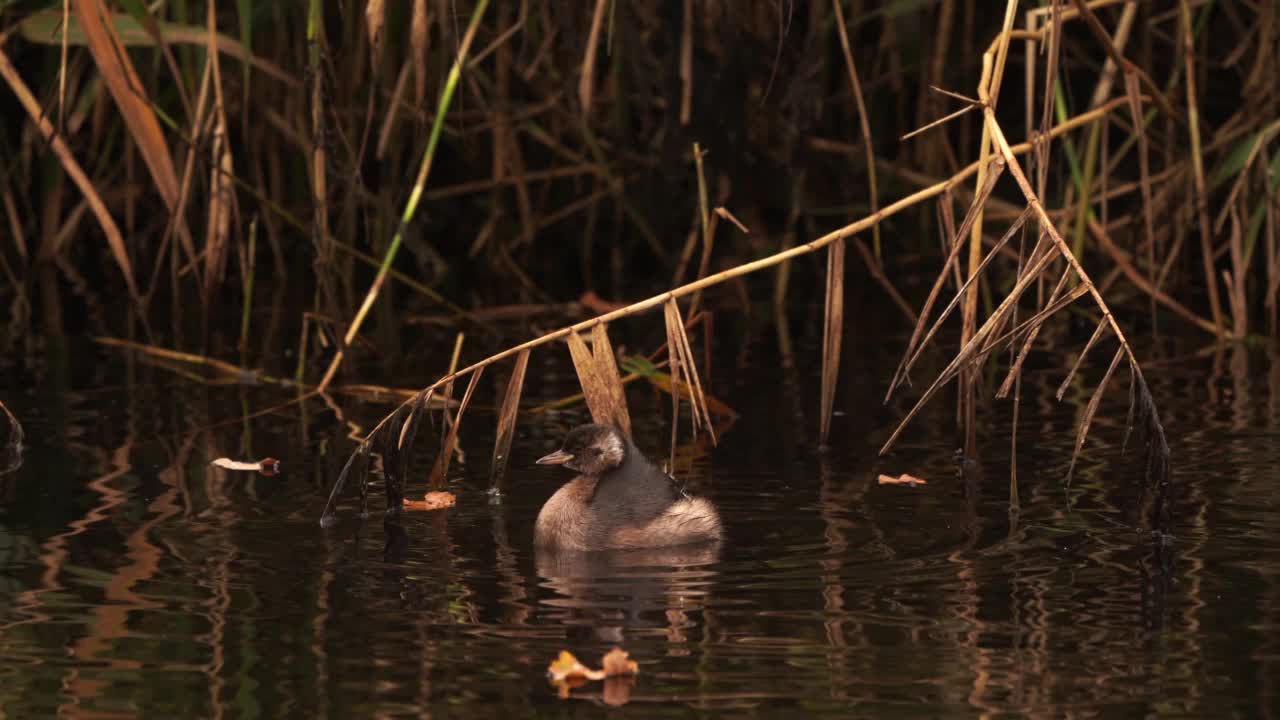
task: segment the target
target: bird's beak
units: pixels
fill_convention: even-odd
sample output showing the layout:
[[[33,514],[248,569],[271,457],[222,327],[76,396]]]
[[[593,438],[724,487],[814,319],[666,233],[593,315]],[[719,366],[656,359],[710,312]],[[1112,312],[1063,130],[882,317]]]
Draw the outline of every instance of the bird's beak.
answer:
[[[546,465],[562,465],[570,461],[575,457],[572,454],[565,452],[562,448],[537,460],[535,464]]]

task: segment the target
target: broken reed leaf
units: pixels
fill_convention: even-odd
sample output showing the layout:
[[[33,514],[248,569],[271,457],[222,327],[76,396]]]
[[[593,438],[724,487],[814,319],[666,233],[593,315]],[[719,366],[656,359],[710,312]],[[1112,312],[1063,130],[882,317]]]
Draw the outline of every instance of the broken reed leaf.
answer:
[[[681,385],[682,366],[678,344],[673,336],[671,303],[666,303],[664,307],[664,321],[667,337],[668,364],[671,371],[669,378],[672,390],[670,394],[672,399],[671,434],[668,469],[674,469],[677,444],[679,419],[679,398],[681,389],[687,389],[687,385]],[[694,412],[694,429],[692,434],[696,439],[696,412]],[[690,391],[688,395],[692,407],[694,399]]]
[[[480,367],[472,371],[471,377],[451,426],[442,445],[429,477],[429,489],[438,490],[443,486],[455,448],[457,444],[458,434],[462,419],[480,377],[483,373],[484,368]]]
[[[588,348],[579,334],[571,331],[566,338],[577,375],[590,412],[594,422],[621,426],[622,416],[626,414],[625,407],[620,408],[616,406],[614,391],[610,387],[612,380],[606,376],[610,370],[601,366],[599,357]],[[616,378],[616,365],[609,361],[609,366]],[[629,429],[629,418],[626,423]]]
[[[1109,328],[1106,317],[1104,317],[1099,323],[1094,332],[1089,339],[1056,392],[1056,400],[1061,401],[1065,392],[1090,350]]]
[[[367,465],[371,444],[367,438],[357,446],[348,458],[334,483],[324,509],[321,514],[320,523],[322,528],[329,528],[336,522],[335,515],[335,503],[354,467],[359,465],[361,478],[361,490],[362,498],[367,498],[367,490],[368,480]]]
[[[403,449],[407,440],[411,443],[410,439],[415,433],[422,414],[429,412],[434,387],[430,387],[420,392],[409,407],[410,415],[401,426],[397,442],[397,447]]]
[[[827,278],[824,308],[824,325],[822,351],[819,447],[827,447],[836,387],[838,376],[844,320],[844,300],[845,240],[841,238],[832,243],[828,248]]]
[[[1054,305],[1071,274],[1068,267],[1061,275],[1045,306],[1035,315],[1020,326],[1026,328],[1026,336],[1000,387],[996,393],[996,399],[1005,399],[1011,390],[1015,379],[1020,377],[1021,369],[1038,335],[1040,327],[1045,320],[1060,308]],[[1039,241],[1032,254],[1034,258],[1041,245]],[[1016,336],[1016,330],[1010,334],[1011,339]],[[1078,284],[1077,290],[1086,287]],[[1074,299],[1080,296],[1076,295]]]
[[[461,350],[465,340],[465,333],[459,331],[456,335],[450,362],[447,373],[450,379],[444,384],[443,397],[453,399],[454,375],[457,370],[460,357]],[[442,415],[441,437],[443,442],[446,434],[451,425],[453,417],[447,409]]]
[[[918,318],[901,360],[890,383],[885,399],[886,404],[894,391],[909,373],[911,364],[928,343],[933,333],[921,338],[932,309],[951,269],[964,245],[963,240],[976,220],[978,214],[1005,167],[1005,163],[997,157],[991,161],[983,186],[976,195],[960,227],[952,239],[946,258]],[[1012,236],[1029,215],[1029,209],[1018,218],[1008,236]],[[954,305],[955,301],[934,324],[935,329]],[[976,271],[970,276],[970,280],[979,275]],[[956,296],[963,296],[963,286]]]
[[[910,422],[945,383],[959,374],[961,370],[972,365],[980,350],[993,333],[1005,323],[1011,314],[1011,310],[1023,293],[1040,275],[1047,266],[1057,255],[1046,253],[1021,277],[1005,298],[988,319],[976,330],[974,334],[939,375],[916,403],[882,446],[878,454],[882,455],[888,451]]]
[[[608,337],[606,324],[602,323],[594,327],[592,333],[592,347],[597,375],[604,383],[609,393],[611,409],[614,415],[614,422],[627,436],[631,436],[631,425],[624,388],[618,369],[615,355]]]
[[[1100,381],[1089,402],[1081,419],[1070,464],[1066,478],[1066,485],[1070,486],[1076,464],[1093,419],[1096,413],[1105,389],[1119,362],[1125,355],[1125,349],[1122,345],[1117,351],[1103,377]]]
[[[269,457],[256,461],[239,461],[224,457],[214,459],[210,464],[223,469],[237,471],[254,471],[264,476],[274,476],[280,473],[280,461]]]
[[[667,314],[669,353],[671,349],[670,343],[674,340],[681,359],[681,367],[683,374],[683,380],[690,388],[696,428],[700,425],[704,426],[711,437],[713,444],[717,442],[716,433],[707,408],[706,398],[697,369],[697,363],[691,349],[684,323],[675,298],[668,300],[666,310]]]
[[[978,266],[976,270],[959,285],[954,296],[935,321],[927,333],[910,356],[904,356],[905,365],[902,369],[903,377],[908,374],[932,339],[941,328],[942,324],[959,305],[971,284],[980,277],[987,267],[1012,239],[1030,216],[1030,209],[1026,209],[1015,221]],[[940,288],[945,278],[945,266],[943,272],[938,278],[936,286]]]
[[[1137,401],[1137,376],[1132,360],[1129,363],[1130,379],[1129,384],[1129,402],[1127,414],[1125,430],[1122,442],[1121,453],[1122,456],[1126,453],[1129,440],[1134,427],[1135,412]]]
[[[446,491],[429,491],[424,496],[424,500],[417,500],[405,499],[403,502],[403,509],[411,511],[431,511],[451,507],[456,504],[456,497],[453,493]]]
[[[928,484],[926,480],[906,473],[903,473],[896,477],[884,474],[879,474],[878,479],[878,484],[883,485],[907,485],[913,487],[919,485],[924,485]]]
[[[984,355],[999,347],[1017,342],[1020,337],[1031,334],[1041,326],[1048,318],[1088,293],[1088,286],[1078,285],[1068,293],[1053,300],[1051,304],[1037,311],[1034,315],[1015,326],[1006,332],[989,341],[983,350]],[[1011,372],[1018,372],[1021,366],[1020,361],[1025,356],[1019,355],[1019,361],[1011,366]],[[1065,279],[1072,272],[1068,266],[1062,274],[1062,285],[1065,285]],[[1024,351],[1029,348],[1024,344]],[[997,397],[1005,397],[998,394]]]
[[[491,464],[490,493],[499,492],[509,460],[509,455],[519,408],[519,403],[531,350],[525,349],[518,354],[507,386],[499,413],[493,454]]]

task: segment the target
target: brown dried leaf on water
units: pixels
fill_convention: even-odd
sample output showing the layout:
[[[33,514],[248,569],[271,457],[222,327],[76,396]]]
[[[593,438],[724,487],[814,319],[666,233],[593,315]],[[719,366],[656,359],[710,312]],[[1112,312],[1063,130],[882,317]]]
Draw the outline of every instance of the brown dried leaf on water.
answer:
[[[456,497],[453,493],[446,491],[431,491],[426,493],[423,500],[403,499],[403,508],[408,511],[428,511],[441,509],[454,506],[456,503]]]
[[[885,485],[906,485],[911,486],[924,485],[929,484],[924,479],[905,473],[903,473],[896,477],[883,474],[878,475],[878,484]]]
[[[256,461],[239,461],[224,457],[220,457],[212,461],[210,464],[224,469],[236,471],[253,471],[269,477],[279,474],[280,468],[280,461],[269,457]]]

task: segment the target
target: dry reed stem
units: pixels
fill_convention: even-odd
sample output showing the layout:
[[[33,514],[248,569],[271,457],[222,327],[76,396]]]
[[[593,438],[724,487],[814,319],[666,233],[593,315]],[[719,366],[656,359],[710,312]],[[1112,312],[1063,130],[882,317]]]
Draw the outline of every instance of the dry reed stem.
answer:
[[[375,65],[380,57],[384,34],[385,20],[385,0],[367,0],[365,10],[366,30],[370,47],[370,53]]]
[[[860,127],[866,158],[870,198],[870,208],[873,213],[879,211],[878,190],[873,146],[868,115],[864,100],[860,81],[851,49],[842,8],[842,0],[832,0],[843,55],[859,116]],[[873,244],[876,260],[879,261],[881,253],[881,240],[879,224],[873,227]]]
[[[499,411],[496,435],[491,464],[489,493],[499,494],[509,461],[509,456],[519,410],[519,404],[528,363],[530,351],[526,350],[518,354]]]
[[[887,205],[880,210],[814,240],[688,283],[623,307],[545,334],[497,353],[436,380],[427,390],[432,390],[459,377],[473,373],[493,363],[580,332],[664,305],[668,314],[674,310],[678,321],[679,310],[673,306],[675,300],[711,286],[764,269],[781,265],[792,259],[821,249],[840,239],[855,235],[910,207],[947,192],[977,172],[980,163],[975,162],[945,180],[931,185]],[[1058,124],[1036,142],[1059,136],[1125,105],[1128,99],[1120,98]],[[995,137],[1004,162],[1031,150],[1036,143],[1026,142],[1010,147],[1001,132]],[[332,522],[333,503],[353,465],[350,460],[336,482],[321,520],[326,526]],[[392,412],[372,429],[352,456],[368,452],[370,440],[381,432],[396,415]],[[1026,208],[1044,223],[1050,222],[1048,216],[1037,200]],[[1030,269],[1028,277],[1037,276],[1044,266]],[[1104,308],[1104,314],[1114,329],[1114,320]],[[1019,185],[1025,185],[1025,178],[1018,169]],[[1042,262],[1046,264],[1054,255],[1046,253]],[[1097,302],[1096,289],[1090,285],[1089,290]],[[1023,193],[1035,198],[1027,185]],[[1061,236],[1056,236],[1053,241],[1056,246],[1061,243]],[[1161,433],[1161,446],[1168,452]],[[1158,417],[1153,420],[1158,428]]]
[[[693,32],[693,0],[683,0],[682,25],[679,65],[679,76],[681,83],[681,99],[679,120],[682,126],[686,126],[690,123],[693,88],[693,68],[692,64]]]
[[[124,278],[131,296],[141,307],[142,300],[136,283],[132,264],[121,232],[93,183],[86,174],[62,138],[44,114],[37,100],[19,74],[7,55],[0,48],[0,73],[13,91],[43,137],[50,145],[65,171],[83,194],[105,236],[112,255]]]
[[[107,86],[164,202],[171,212],[176,208],[178,193],[178,178],[166,143],[158,121],[135,69],[109,18],[111,14],[102,0],[75,0],[76,10],[86,37],[86,42],[99,72]]]
[[[865,231],[883,220],[951,189],[977,172],[978,166],[976,161],[947,179],[924,188],[885,206],[877,213],[871,214],[813,240],[760,259],[733,267],[702,279],[693,281],[618,309],[545,334],[502,351],[439,379],[431,385],[435,387],[497,361],[510,357],[525,349],[531,349],[566,337],[569,333],[589,330],[598,324],[607,323],[644,312],[663,304],[725,281],[778,265],[794,258],[822,249],[837,239],[849,237]],[[1051,134],[1056,137],[1093,120],[1102,115],[1126,104],[1126,99],[1118,98],[1104,106],[1082,114],[1056,126]],[[1009,148],[1011,157],[1030,151],[1035,145],[1029,141]]]
[[[1213,259],[1212,242],[1207,206],[1209,200],[1204,171],[1197,102],[1194,59],[1195,49],[1189,0],[1179,0],[1182,35],[1186,97],[1194,182],[1197,196],[1195,206],[1199,228],[1206,287],[1210,302],[1211,316],[1218,333],[1224,336],[1227,332],[1219,299]]]
[[[844,323],[844,309],[845,239],[840,239],[828,246],[822,351],[819,447],[825,449],[828,445],[831,419],[834,402],[842,344],[842,334]]]
[[[1088,226],[1091,233],[1099,243],[1100,248],[1111,257],[1120,271],[1137,287],[1148,294],[1158,303],[1168,308],[1184,319],[1211,334],[1218,335],[1218,328],[1213,322],[1198,315],[1161,290],[1158,284],[1150,281],[1137,270],[1121,250],[1117,247],[1103,227],[1095,220],[1091,219]],[[1225,337],[1232,337],[1229,333]]]
[[[1078,14],[1069,17],[1064,13],[1063,20],[1082,16],[1100,44],[1106,52],[1109,58],[1127,74],[1135,74],[1151,95],[1154,101],[1167,116],[1181,125],[1185,125],[1186,121],[1177,111],[1159,87],[1141,68],[1124,58],[1101,22],[1093,12],[1089,4],[1081,0],[1072,0]]]
[[[429,27],[430,21],[426,0],[413,0],[412,11],[409,34],[415,92],[414,99],[420,103],[424,100],[428,71],[428,56],[430,48],[430,38]]]
[[[442,90],[431,132],[420,163],[417,177],[394,236],[376,276],[365,296],[344,338],[344,346],[338,348],[317,389],[321,391],[328,387],[344,359],[345,346],[349,346],[359,332],[390,271],[407,225],[415,213],[431,168],[443,124],[443,119],[460,79],[461,71],[489,0],[479,0],[473,11],[467,30],[460,44],[448,77]]]
[[[715,434],[697,369],[696,361],[692,353],[678,305],[672,298],[664,306],[664,316],[667,334],[668,356],[671,360],[673,397],[679,393],[679,385],[683,384],[689,393],[692,423],[692,431],[691,436],[695,437],[698,430],[705,426],[715,442]]]
[[[222,283],[229,246],[229,237],[235,198],[230,179],[233,175],[233,164],[228,138],[225,109],[218,55],[216,51],[216,26],[215,3],[207,5],[207,20],[209,35],[209,43],[207,60],[211,73],[215,99],[212,116],[213,126],[213,140],[211,148],[209,207],[205,248],[204,299],[206,307],[210,301],[212,290]]]
[[[582,72],[578,89],[579,100],[583,115],[589,115],[593,104],[595,68],[601,31],[603,24],[605,6],[609,0],[596,0],[593,12],[582,68]]]
[[[478,371],[472,374],[451,426],[431,471],[429,483],[429,490],[440,490],[444,484],[452,457],[457,447],[458,434],[463,417],[482,372]]]
[[[998,399],[1005,399],[1015,383],[1021,376],[1021,369],[1039,333],[1040,323],[1036,323],[1034,327],[1029,328],[1027,335],[1012,362],[1004,380],[994,396]],[[1051,293],[1045,307],[1055,308],[1053,311],[1040,311],[1036,316],[1046,319],[1056,310],[1055,303],[1065,287],[1069,274],[1065,272]],[[1043,243],[1038,241],[1032,253],[1033,259]],[[1080,296],[1074,295],[1066,302],[1069,303]]]
[[[985,177],[983,185],[978,189],[960,228],[951,239],[950,248],[944,262],[942,270],[937,277],[916,322],[901,361],[890,382],[885,399],[887,403],[894,391],[902,382],[906,382],[917,353],[925,346],[960,298],[966,297],[964,293],[976,275],[971,271],[967,281],[960,285],[957,295],[934,324],[927,336],[921,338],[934,304],[946,280],[948,269],[959,266],[956,261],[963,244],[963,239],[975,222],[981,206],[990,195],[1003,170],[1003,162],[996,161],[996,169]],[[1003,246],[1012,235],[1009,231],[998,245]],[[1014,226],[1020,226],[1026,217],[1022,217]]]
[[[981,356],[986,342],[1007,319],[1023,292],[1035,281],[1054,258],[1053,253],[1045,253],[1039,260],[1028,267],[1027,271],[1017,282],[986,322],[975,329],[973,335],[965,341],[955,356],[923,394],[879,450],[882,455],[889,450],[910,422],[944,384],[975,364],[971,361]],[[971,275],[970,280],[978,276]]]
[[[714,239],[716,225],[713,221],[710,213],[708,191],[705,176],[703,158],[706,151],[702,150],[699,143],[695,142],[693,146],[693,155],[695,163],[698,193],[697,220],[701,235],[701,254],[696,279],[702,279],[706,274],[709,265]],[[690,305],[689,316],[696,315],[701,299],[701,292],[695,292]]]

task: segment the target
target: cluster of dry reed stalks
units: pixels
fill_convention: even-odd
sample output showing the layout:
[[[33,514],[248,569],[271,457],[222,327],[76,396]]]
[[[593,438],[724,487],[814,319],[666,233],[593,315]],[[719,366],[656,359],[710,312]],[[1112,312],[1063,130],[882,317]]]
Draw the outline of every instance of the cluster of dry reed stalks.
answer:
[[[432,476],[442,478],[478,375],[489,364],[515,356],[517,365],[500,414],[495,479],[505,463],[530,349],[566,339],[594,416],[627,422],[605,326],[618,319],[663,306],[674,392],[692,400],[694,426],[710,425],[683,318],[696,316],[703,289],[766,268],[777,268],[776,305],[785,303],[792,259],[827,249],[820,439],[827,442],[842,338],[846,242],[869,276],[916,327],[889,392],[899,389],[945,319],[958,315],[963,337],[954,360],[922,394],[921,404],[957,378],[964,417],[973,415],[978,366],[1008,347],[1008,372],[996,395],[1017,397],[1022,365],[1049,317],[1087,296],[1098,325],[1080,357],[1110,337],[1118,347],[1079,428],[1082,444],[1101,393],[1122,361],[1130,368],[1136,419],[1150,431],[1153,468],[1167,463],[1167,447],[1139,365],[1107,302],[1148,303],[1151,327],[1167,314],[1223,339],[1276,328],[1280,270],[1278,203],[1280,94],[1271,72],[1280,56],[1280,10],[1272,3],[1218,3],[1201,0],[1059,0],[1031,9],[1009,0],[998,18],[982,0],[681,3],[677,13],[659,0],[591,0],[577,13],[557,12],[558,3],[416,0],[410,3],[214,3],[53,0],[0,10],[0,74],[27,119],[0,135],[0,198],[12,241],[0,249],[15,326],[28,320],[32,278],[52,267],[81,292],[109,294],[81,277],[99,253],[72,238],[89,215],[143,321],[158,294],[177,307],[194,288],[205,310],[240,300],[245,345],[256,275],[278,282],[301,271],[315,291],[303,332],[295,381],[317,391],[328,390],[374,309],[398,282],[413,304],[443,307],[464,322],[478,319],[462,306],[549,298],[538,273],[565,266],[585,268],[587,290],[605,286],[594,270],[607,265],[614,296],[636,291],[621,268],[636,262],[672,271],[668,290],[454,371],[389,416],[361,447],[404,450],[431,396],[451,398],[454,379],[469,380]],[[929,247],[897,231],[887,242],[886,219],[934,201],[945,241],[943,268],[919,311],[894,282],[894,258]],[[762,231],[715,241],[718,221],[768,230],[770,215],[786,216],[780,248]],[[806,244],[793,241],[797,232],[819,235],[820,206],[834,204],[853,221]],[[800,167],[790,187],[753,189],[744,180],[774,167]],[[318,337],[334,347],[323,369],[311,368]],[[697,191],[692,224],[669,208]],[[259,263],[254,217],[260,218],[271,263]],[[425,239],[441,231],[472,240],[452,245]],[[553,247],[543,238],[571,232],[582,240]],[[469,300],[445,297],[441,287],[471,288]],[[1007,140],[1021,110],[1025,142]],[[1084,269],[1091,259],[1109,267],[1094,279]],[[716,148],[709,164],[695,140]],[[1004,80],[1021,65],[1022,87]],[[832,173],[857,184],[821,182]],[[936,311],[948,285],[956,294]],[[233,267],[241,287],[225,286]],[[58,163],[38,163],[48,148]],[[968,208],[956,228],[956,203]]]

